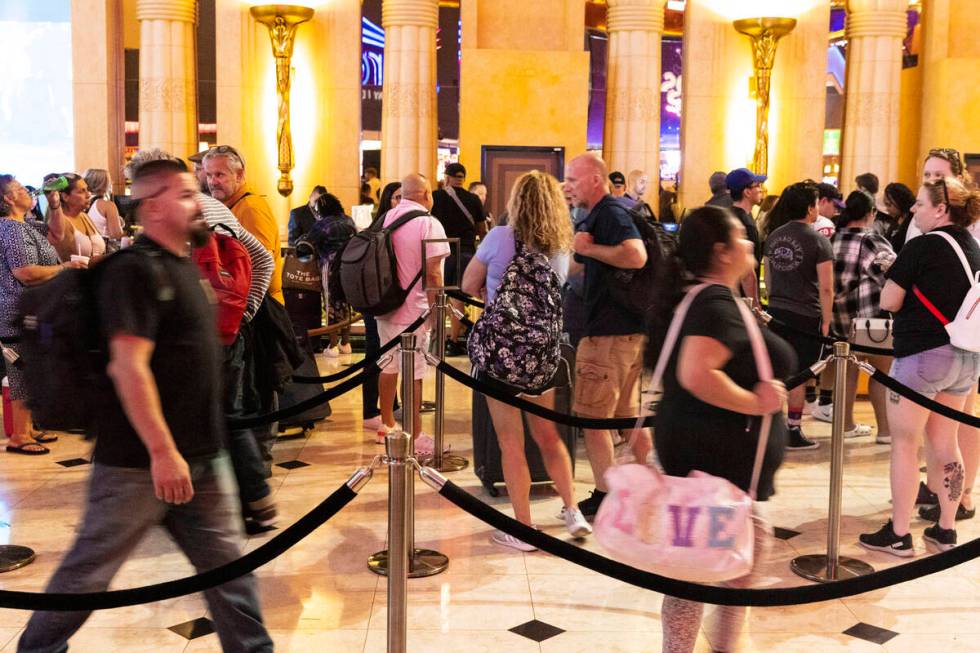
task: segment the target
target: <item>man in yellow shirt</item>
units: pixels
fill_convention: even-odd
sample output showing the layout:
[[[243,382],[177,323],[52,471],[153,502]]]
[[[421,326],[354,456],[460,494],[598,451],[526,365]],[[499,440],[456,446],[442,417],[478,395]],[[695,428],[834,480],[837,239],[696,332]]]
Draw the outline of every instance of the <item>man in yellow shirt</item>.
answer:
[[[207,182],[211,195],[228,207],[245,229],[251,233],[272,255],[275,267],[268,291],[272,298],[283,304],[282,280],[283,260],[281,250],[279,225],[265,199],[252,191],[245,181],[245,167],[243,159],[234,147],[221,145],[210,149],[204,158],[204,168]]]

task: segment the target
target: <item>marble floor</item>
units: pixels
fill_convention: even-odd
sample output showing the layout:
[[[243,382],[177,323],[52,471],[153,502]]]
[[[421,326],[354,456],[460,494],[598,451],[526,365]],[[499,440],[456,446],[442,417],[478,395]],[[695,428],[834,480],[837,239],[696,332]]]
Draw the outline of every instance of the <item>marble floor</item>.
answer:
[[[537,653],[635,653],[661,650],[660,596],[617,582],[540,552],[523,554],[489,542],[490,528],[457,509],[420,482],[416,485],[416,544],[444,552],[452,560],[445,574],[410,582],[409,651],[443,651]],[[280,652],[378,652],[386,650],[386,582],[366,569],[368,555],[385,547],[387,474],[382,469],[349,507],[292,549],[258,571],[264,616]],[[828,651],[980,651],[980,562],[974,561],[938,575],[848,599],[797,607],[750,609],[740,650],[821,653]],[[38,560],[24,568],[0,575],[1,589],[40,591],[74,535],[84,495],[90,445],[70,434],[51,446],[52,455],[39,457],[0,455],[0,542],[34,547]],[[272,481],[284,527],[303,515],[382,449],[361,428],[359,390],[332,402],[333,415],[309,437],[279,441]],[[769,505],[773,524],[785,530],[765,568],[764,587],[794,586],[806,582],[790,573],[788,561],[800,554],[825,552],[829,467],[829,425],[806,420],[806,432],[821,442],[819,450],[790,454],[777,477],[777,495]],[[97,612],[71,641],[72,652],[197,653],[221,650],[200,594],[154,604]],[[888,448],[863,437],[846,443],[841,551],[882,569],[902,561],[886,554],[867,552],[856,545],[857,533],[880,526],[889,508]],[[161,529],[150,534],[114,580],[113,588],[132,587],[187,576],[192,570]],[[471,459],[469,391],[447,379],[447,439],[453,451]],[[535,490],[532,508],[538,525],[560,538],[565,530],[555,515],[561,504],[548,486]],[[13,651],[29,612],[0,609],[0,651]],[[449,476],[485,501],[508,512],[506,495],[493,499],[487,495],[470,467]],[[580,442],[576,475],[577,495],[583,499],[592,486],[590,470]],[[980,536],[980,519],[959,523],[960,542]],[[912,522],[919,556],[927,554],[920,536],[925,522]],[[242,539],[243,550],[253,549],[271,536],[264,534]],[[350,363],[349,357],[320,362],[325,373]],[[859,402],[858,418],[870,419],[868,403]],[[709,640],[702,634],[697,651],[711,651]],[[425,397],[432,399],[433,383],[426,381]],[[432,414],[425,417],[425,430],[432,430]],[[601,552],[596,543],[588,540],[587,547]]]

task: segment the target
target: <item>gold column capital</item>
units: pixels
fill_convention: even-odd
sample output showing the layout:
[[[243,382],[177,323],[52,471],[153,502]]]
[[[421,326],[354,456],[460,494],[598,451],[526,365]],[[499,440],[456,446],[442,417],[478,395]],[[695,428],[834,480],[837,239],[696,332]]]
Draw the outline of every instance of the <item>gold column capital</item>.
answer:
[[[411,25],[438,29],[439,0],[383,0],[382,9],[382,26],[386,29],[391,26],[406,26]]]
[[[198,11],[197,0],[137,0],[137,17],[138,21],[160,20],[197,23]]]
[[[607,0],[608,7],[607,20],[607,28],[610,33],[616,31],[632,31],[639,30],[663,33],[665,23],[665,0]]]

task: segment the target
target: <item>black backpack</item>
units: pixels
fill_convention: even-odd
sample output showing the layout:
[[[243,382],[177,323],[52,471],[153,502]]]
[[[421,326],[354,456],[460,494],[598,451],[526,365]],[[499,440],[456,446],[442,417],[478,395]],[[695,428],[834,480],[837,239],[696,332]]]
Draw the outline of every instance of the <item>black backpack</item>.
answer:
[[[634,225],[639,232],[647,254],[646,264],[642,268],[630,270],[613,268],[607,277],[607,289],[614,302],[634,315],[645,317],[651,309],[656,298],[657,272],[676,250],[677,245],[675,235],[667,231],[656,218],[651,209],[646,203],[640,202],[628,211]]]
[[[339,275],[344,297],[354,310],[366,315],[375,316],[384,315],[398,308],[404,303],[409,291],[422,277],[421,269],[408,288],[402,288],[398,280],[397,265],[392,238],[393,232],[411,220],[429,214],[425,211],[416,210],[407,213],[384,228],[384,215],[380,216],[366,229],[353,236],[340,255]]]
[[[159,296],[162,300],[172,298],[173,289],[166,280],[165,273],[155,255],[136,246],[113,253],[110,257],[88,269],[67,269],[41,285],[25,288],[19,299],[16,323],[21,333],[18,351],[23,362],[22,372],[26,387],[27,405],[37,426],[42,429],[69,431],[89,431],[107,392],[112,392],[111,382],[106,373],[108,358],[99,328],[97,300],[99,282],[106,262],[116,257],[134,255],[141,250],[153,260]]]

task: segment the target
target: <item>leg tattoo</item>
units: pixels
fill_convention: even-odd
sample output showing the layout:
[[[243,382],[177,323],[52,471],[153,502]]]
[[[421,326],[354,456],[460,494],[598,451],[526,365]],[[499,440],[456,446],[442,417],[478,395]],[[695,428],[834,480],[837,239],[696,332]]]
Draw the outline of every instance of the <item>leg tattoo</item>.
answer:
[[[953,501],[957,500],[962,496],[964,477],[964,466],[958,462],[952,462],[944,465],[944,486],[949,490],[949,500]]]
[[[896,391],[889,390],[888,396],[889,400],[892,404],[899,404],[900,400],[900,396]]]

